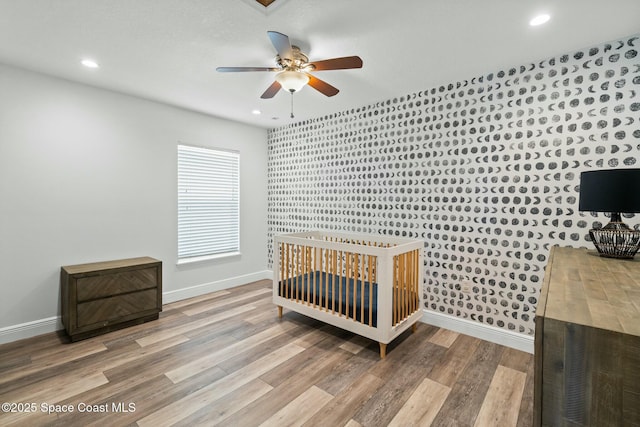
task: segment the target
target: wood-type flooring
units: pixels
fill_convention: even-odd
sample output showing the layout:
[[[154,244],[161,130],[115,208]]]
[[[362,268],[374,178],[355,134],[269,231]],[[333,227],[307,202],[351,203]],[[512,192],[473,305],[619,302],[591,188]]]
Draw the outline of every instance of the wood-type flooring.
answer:
[[[261,281],[166,305],[160,319],[71,344],[62,333],[53,333],[0,346],[0,425],[50,426],[193,426],[197,425],[250,426],[531,426],[533,418],[533,355],[421,323],[413,334],[410,329],[389,345],[386,359],[380,360],[377,343],[287,310],[281,320],[271,300],[271,281]]]

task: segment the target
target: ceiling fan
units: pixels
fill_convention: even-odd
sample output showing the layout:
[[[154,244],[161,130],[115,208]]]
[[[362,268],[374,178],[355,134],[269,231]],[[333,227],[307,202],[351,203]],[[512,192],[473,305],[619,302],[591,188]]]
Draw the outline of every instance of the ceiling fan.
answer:
[[[283,88],[292,94],[298,91],[307,84],[327,96],[334,96],[340,91],[328,83],[314,76],[309,72],[331,70],[361,68],[363,63],[360,57],[352,56],[309,62],[308,56],[301,51],[299,47],[291,44],[288,36],[275,31],[268,31],[267,33],[278,54],[276,56],[276,67],[219,67],[215,70],[219,72],[277,71],[275,80],[260,97],[264,99],[272,98]]]

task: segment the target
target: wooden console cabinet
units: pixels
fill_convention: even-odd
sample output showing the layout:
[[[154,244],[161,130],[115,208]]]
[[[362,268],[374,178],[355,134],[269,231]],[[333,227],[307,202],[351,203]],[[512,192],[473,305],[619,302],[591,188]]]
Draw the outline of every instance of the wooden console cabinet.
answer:
[[[68,266],[62,266],[61,271],[62,303],[62,320],[71,341],[75,341],[151,320],[157,319],[162,308],[162,262],[149,257],[128,259]]]
[[[534,413],[536,426],[640,426],[640,260],[623,260],[599,257],[596,252],[583,249],[552,247],[536,312]]]

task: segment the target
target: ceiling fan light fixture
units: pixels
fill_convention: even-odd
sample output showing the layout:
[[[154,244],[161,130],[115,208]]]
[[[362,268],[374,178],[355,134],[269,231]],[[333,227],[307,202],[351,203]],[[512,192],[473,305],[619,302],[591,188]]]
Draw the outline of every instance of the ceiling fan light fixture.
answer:
[[[276,81],[282,86],[282,88],[290,92],[296,92],[303,88],[309,81],[309,77],[305,74],[297,71],[287,70],[278,73],[275,77]]]

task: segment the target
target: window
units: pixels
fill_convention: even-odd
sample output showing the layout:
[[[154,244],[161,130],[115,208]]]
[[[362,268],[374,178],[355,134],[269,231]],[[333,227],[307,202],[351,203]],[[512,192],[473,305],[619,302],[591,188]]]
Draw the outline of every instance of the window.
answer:
[[[178,145],[178,260],[184,262],[193,261],[238,253],[239,249],[239,153],[235,152],[182,145]]]

